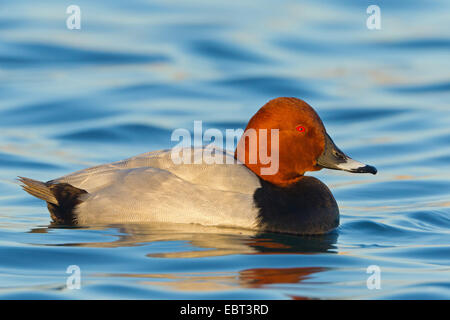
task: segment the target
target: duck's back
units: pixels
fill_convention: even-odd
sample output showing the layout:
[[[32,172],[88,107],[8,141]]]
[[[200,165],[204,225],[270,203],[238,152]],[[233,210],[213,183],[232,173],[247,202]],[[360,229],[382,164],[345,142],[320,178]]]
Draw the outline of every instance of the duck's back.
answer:
[[[79,171],[51,181],[51,183],[67,183],[88,193],[79,198],[82,202],[76,206],[74,213],[79,224],[134,222],[163,222],[196,223],[207,225],[218,225],[254,228],[257,220],[258,211],[255,207],[253,197],[256,189],[261,186],[258,177],[242,164],[236,162],[232,154],[217,148],[183,149],[183,152],[190,152],[190,164],[184,163],[177,164],[172,159],[172,150],[165,150],[146,153],[132,158]],[[205,159],[214,160],[220,163],[205,163]],[[201,159],[199,164],[194,163],[195,159]],[[209,155],[202,159],[201,155]]]

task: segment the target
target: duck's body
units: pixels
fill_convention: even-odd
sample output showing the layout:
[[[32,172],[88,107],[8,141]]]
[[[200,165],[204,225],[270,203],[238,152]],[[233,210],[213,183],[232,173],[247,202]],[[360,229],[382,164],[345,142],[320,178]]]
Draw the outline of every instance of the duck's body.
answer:
[[[146,153],[132,158],[79,171],[45,183],[26,178],[20,178],[25,190],[31,194],[46,201],[53,220],[57,223],[82,225],[155,222],[192,223],[211,226],[221,226],[300,234],[314,234],[328,232],[339,225],[339,211],[335,200],[329,189],[320,181],[312,177],[304,176],[296,163],[284,164],[292,154],[281,152],[283,137],[280,143],[280,171],[269,177],[258,174],[258,165],[251,164],[244,158],[239,161],[238,151],[234,154],[215,148],[213,152],[224,160],[219,164],[194,163],[190,164],[175,164],[172,158],[172,149]],[[311,152],[313,160],[307,170],[318,170],[320,164],[337,155],[328,155],[331,147],[340,152],[334,145],[323,129],[324,139],[317,142],[321,145],[317,152],[320,157]],[[343,169],[357,172],[374,172],[365,170],[360,163],[354,161],[342,154],[332,165],[342,164],[349,166],[350,160],[359,165]],[[301,100],[290,98],[279,98],[291,108],[296,108]],[[192,158],[197,153],[204,154],[205,148],[190,149]],[[260,110],[259,115],[271,103],[279,101],[275,99]],[[311,135],[315,140],[317,134],[310,128]],[[304,156],[302,166],[308,158]],[[302,139],[310,139],[305,135]]]
[[[54,195],[54,199],[43,199],[49,202],[49,209],[55,221],[79,225],[157,222],[184,223],[192,223],[210,226],[219,226],[281,232],[290,228],[290,233],[322,233],[337,226],[339,219],[338,207],[329,189],[317,179],[306,176],[288,189],[277,187],[261,179],[245,166],[234,158],[233,154],[214,147],[215,152],[223,155],[223,164],[174,164],[171,158],[171,150],[154,151],[124,160],[85,169],[44,183],[21,177],[23,183],[31,188],[47,188]],[[60,209],[66,193],[77,196],[78,204]],[[304,213],[301,223],[294,223],[292,219],[301,209]],[[192,158],[197,153],[203,154],[207,147],[192,149]]]
[[[257,211],[252,203],[253,194],[260,185],[259,179],[243,165],[236,162],[232,155],[219,149],[214,149],[222,154],[224,158],[231,158],[236,164],[174,164],[171,158],[171,149],[146,153],[128,159],[83,170],[48,182],[50,184],[66,183],[79,189],[85,190],[87,194],[80,197],[81,202],[74,211],[77,223],[85,225],[95,223],[152,222],[165,222],[196,223],[206,225],[240,226],[244,228],[254,228]],[[191,154],[203,152],[203,148],[198,148]]]

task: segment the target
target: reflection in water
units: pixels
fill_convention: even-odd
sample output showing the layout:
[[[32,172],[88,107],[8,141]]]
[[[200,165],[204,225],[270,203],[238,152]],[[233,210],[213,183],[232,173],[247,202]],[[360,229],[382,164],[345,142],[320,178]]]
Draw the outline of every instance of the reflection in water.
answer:
[[[156,242],[185,241],[189,243],[189,250],[173,252],[173,247],[170,252],[146,253],[148,258],[176,258],[187,259],[242,254],[250,255],[277,254],[296,254],[336,253],[337,232],[319,236],[296,236],[280,234],[262,233],[239,229],[209,227],[187,224],[173,224],[161,223],[159,224],[145,224],[101,226],[88,229],[104,230],[117,229],[117,234],[112,233],[116,239],[105,242],[75,243],[47,244],[47,246],[71,246],[109,248],[141,246]],[[134,278],[141,279],[140,284],[168,287],[173,290],[182,291],[220,291],[240,288],[262,288],[270,285],[283,284],[298,284],[312,275],[330,269],[321,267],[293,267],[289,268],[252,268],[235,271],[223,272],[129,273],[103,273],[93,275],[97,277],[122,278]],[[50,226],[31,230],[32,233],[45,233],[62,227]]]
[[[297,268],[257,268],[241,270],[236,272],[215,272],[164,274],[153,274],[149,273],[143,274],[97,274],[96,277],[116,277],[137,278],[142,279],[141,284],[153,286],[161,286],[169,288],[172,290],[183,291],[221,291],[230,290],[238,288],[264,288],[280,284],[284,285],[289,284],[298,284],[307,279],[311,278],[315,274],[332,268],[310,267],[299,267]],[[295,299],[302,299],[308,297],[300,297],[296,296]]]
[[[98,226],[87,228],[72,228],[76,229],[87,229],[104,230],[110,228],[117,229],[118,233],[113,235],[119,239],[109,242],[70,243],[56,244],[60,246],[71,246],[107,248],[137,246],[154,242],[171,241],[188,241],[192,247],[205,249],[198,251],[172,252],[153,254],[148,254],[147,257],[172,258],[195,258],[226,255],[231,254],[307,254],[327,252],[333,252],[338,236],[337,231],[325,235],[305,236],[299,236],[271,233],[261,233],[250,230],[242,229],[213,227],[190,224],[160,223],[152,223],[150,224],[137,224]],[[47,227],[31,229],[31,233],[45,233],[52,229],[69,228],[53,225]]]
[[[283,284],[298,283],[308,278],[312,274],[326,270],[326,268],[314,267],[305,267],[303,268],[259,268],[244,270],[240,272],[240,281],[246,284],[246,286],[254,288],[258,288],[262,287],[266,285],[275,284]]]

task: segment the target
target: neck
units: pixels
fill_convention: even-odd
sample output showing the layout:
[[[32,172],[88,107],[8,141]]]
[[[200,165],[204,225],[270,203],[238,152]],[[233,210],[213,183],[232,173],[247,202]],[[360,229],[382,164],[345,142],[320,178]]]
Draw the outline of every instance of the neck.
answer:
[[[283,187],[289,187],[293,185],[299,181],[304,177],[303,175],[299,175],[291,177],[285,177],[281,175],[277,174],[276,175],[270,176],[262,176],[258,175],[260,179],[261,179],[272,184],[276,186]]]
[[[250,163],[247,158],[243,159],[238,158],[238,149],[236,149],[234,155],[235,159],[239,160],[243,164],[261,179],[272,184],[276,186],[283,187],[287,187],[292,185],[299,181],[305,175],[291,171],[288,171],[283,168],[279,168],[278,172],[272,175],[261,175],[261,169],[265,167],[259,162],[259,158],[256,163]]]

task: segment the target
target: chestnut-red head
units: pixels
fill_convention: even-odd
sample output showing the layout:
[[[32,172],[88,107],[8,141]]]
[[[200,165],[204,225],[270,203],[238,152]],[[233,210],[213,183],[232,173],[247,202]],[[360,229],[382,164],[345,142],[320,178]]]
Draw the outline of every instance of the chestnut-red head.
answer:
[[[299,180],[306,171],[315,171],[325,168],[363,173],[367,172],[375,174],[376,168],[363,164],[351,159],[338,149],[328,135],[320,118],[313,108],[301,99],[281,97],[272,100],[265,104],[250,120],[243,135],[238,143],[235,154],[236,158],[246,165],[252,171],[263,179],[276,185],[286,186]],[[278,161],[276,171],[269,174],[262,174],[262,169],[274,164],[268,164],[262,155],[267,155],[273,161]],[[256,132],[257,142],[253,148],[250,140],[252,135],[248,134],[252,131]],[[273,129],[278,130],[278,141],[271,141],[277,138],[270,133]],[[267,139],[264,139],[265,135],[261,135],[261,129],[267,132]]]

